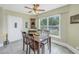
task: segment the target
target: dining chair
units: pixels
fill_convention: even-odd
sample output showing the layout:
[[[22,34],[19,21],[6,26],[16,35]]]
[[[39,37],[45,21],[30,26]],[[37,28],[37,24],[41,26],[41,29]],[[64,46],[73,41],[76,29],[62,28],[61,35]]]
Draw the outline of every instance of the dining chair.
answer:
[[[29,38],[30,42],[29,47],[29,54],[32,48],[33,51],[35,55],[36,51],[39,55],[40,51],[40,47],[42,49],[42,53],[44,53],[44,44],[37,41],[36,41],[34,37],[32,36],[33,37]]]
[[[23,40],[23,51],[24,51],[26,45],[26,53],[28,53],[29,45],[28,33],[27,35],[26,32],[22,32]]]

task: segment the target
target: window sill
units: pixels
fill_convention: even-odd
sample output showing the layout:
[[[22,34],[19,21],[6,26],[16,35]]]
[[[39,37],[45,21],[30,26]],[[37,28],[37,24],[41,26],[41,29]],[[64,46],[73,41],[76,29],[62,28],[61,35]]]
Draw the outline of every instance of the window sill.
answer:
[[[59,36],[54,35],[50,34],[51,37],[54,37],[60,39],[62,38]]]

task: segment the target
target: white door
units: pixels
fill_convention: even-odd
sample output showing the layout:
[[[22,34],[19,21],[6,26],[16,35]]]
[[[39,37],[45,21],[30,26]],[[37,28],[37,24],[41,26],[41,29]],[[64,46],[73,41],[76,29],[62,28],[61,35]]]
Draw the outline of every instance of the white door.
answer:
[[[10,42],[22,39],[22,33],[21,35],[22,27],[22,18],[14,16],[8,16],[8,38],[9,42]]]

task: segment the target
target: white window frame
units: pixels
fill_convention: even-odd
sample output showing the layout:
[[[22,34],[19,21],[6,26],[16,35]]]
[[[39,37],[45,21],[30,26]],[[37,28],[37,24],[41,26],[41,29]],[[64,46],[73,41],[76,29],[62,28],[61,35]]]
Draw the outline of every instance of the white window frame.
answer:
[[[50,34],[51,38],[52,37],[60,38],[61,40],[61,16],[62,15],[59,14],[50,16],[48,17],[52,17],[59,16],[59,35],[58,36]]]
[[[47,18],[47,30],[49,30],[49,27],[48,29],[49,25],[49,18],[52,17],[59,16],[59,35],[58,36],[50,34],[51,37],[55,37],[61,39],[61,15],[59,14],[55,15],[53,15],[48,17],[44,17],[39,19],[39,29],[41,29],[41,27],[40,23],[42,19]]]

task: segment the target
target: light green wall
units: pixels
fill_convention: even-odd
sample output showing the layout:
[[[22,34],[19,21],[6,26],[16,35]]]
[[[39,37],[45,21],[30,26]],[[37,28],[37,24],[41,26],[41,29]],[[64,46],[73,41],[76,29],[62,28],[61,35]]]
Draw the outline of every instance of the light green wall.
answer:
[[[3,15],[3,11],[1,7],[0,8],[0,32],[1,34],[3,25],[2,24],[3,20],[3,16],[1,15]]]
[[[58,14],[62,15],[61,16],[61,37],[60,41],[62,41],[74,47],[74,48],[79,47],[79,24],[70,24],[70,16],[77,14],[79,14],[79,5],[66,5],[66,6],[55,9],[42,14],[40,14],[38,18],[46,17],[51,16]]]
[[[2,36],[3,32],[3,28],[4,24],[3,26],[4,21],[3,10],[0,6],[0,40],[4,39],[3,38],[3,34]]]
[[[70,43],[71,46],[72,44],[75,48],[78,47],[79,47],[79,24],[70,24],[70,20],[68,20],[68,32],[69,36],[68,43]],[[74,15],[79,14],[79,4],[74,4],[76,5],[71,5],[70,8],[69,16],[70,16]]]

